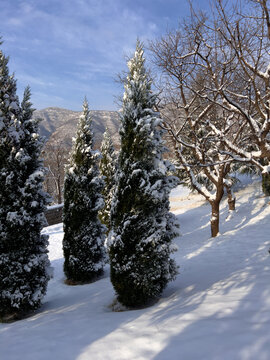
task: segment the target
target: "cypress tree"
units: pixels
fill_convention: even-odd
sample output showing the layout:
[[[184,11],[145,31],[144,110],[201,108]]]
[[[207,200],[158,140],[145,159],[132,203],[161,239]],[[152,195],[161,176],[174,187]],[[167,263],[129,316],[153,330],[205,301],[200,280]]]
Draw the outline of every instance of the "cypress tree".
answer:
[[[0,50],[0,318],[4,320],[17,318],[40,306],[41,301],[45,294],[50,276],[50,270],[47,252],[48,239],[47,235],[41,235],[41,230],[46,223],[44,212],[49,199],[42,189],[42,185],[44,178],[44,169],[39,158],[43,143],[38,133],[38,122],[32,119],[33,110],[30,101],[30,88],[25,89],[24,98],[20,107],[16,91],[16,84],[13,75],[9,75],[8,60]]]
[[[177,267],[170,254],[176,250],[171,240],[178,235],[178,225],[174,216],[169,211],[169,193],[178,181],[175,177],[165,175],[170,164],[161,158],[165,150],[162,138],[162,132],[159,127],[161,120],[158,113],[153,110],[156,102],[156,96],[151,93],[151,82],[144,65],[143,49],[141,44],[138,40],[134,57],[128,63],[129,72],[126,79],[121,118],[121,127],[120,131],[121,143],[116,181],[116,186],[111,211],[111,230],[109,234],[108,241],[111,269],[111,280],[118,297],[119,302],[126,306],[133,307],[145,305],[151,300],[159,296],[169,281],[173,279],[177,273]]]
[[[103,191],[103,195],[105,204],[104,208],[101,210],[99,215],[102,222],[107,227],[108,231],[110,227],[110,212],[113,193],[115,182],[116,160],[116,156],[114,148],[111,137],[109,133],[108,128],[106,128],[101,146],[101,150],[100,171],[101,174],[104,178],[105,186]]]
[[[101,223],[98,217],[98,213],[104,205],[104,203],[101,193],[104,185],[99,173],[98,164],[100,156],[99,152],[93,150],[93,141],[92,122],[87,101],[85,100],[83,106],[83,113],[79,120],[76,137],[74,142],[69,165],[67,169],[64,184],[64,207],[63,212],[64,234],[63,244],[64,256],[64,271],[69,283],[81,283],[93,281],[98,276],[102,274],[105,261],[105,252],[104,243],[105,237],[104,233],[106,228]]]
[[[270,196],[270,175],[269,173],[265,173],[263,174],[262,175],[262,190],[265,196]]]

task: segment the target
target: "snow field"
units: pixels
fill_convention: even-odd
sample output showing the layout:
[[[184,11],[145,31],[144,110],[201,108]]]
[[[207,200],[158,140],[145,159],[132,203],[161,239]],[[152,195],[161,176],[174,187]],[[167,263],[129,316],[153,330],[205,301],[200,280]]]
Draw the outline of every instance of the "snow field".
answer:
[[[182,236],[175,240],[180,250],[174,255],[180,267],[180,273],[175,281],[169,284],[162,297],[152,306],[144,309],[119,312],[113,312],[110,306],[114,300],[114,292],[109,279],[109,265],[106,266],[104,276],[95,283],[81,286],[68,286],[64,284],[62,244],[62,225],[54,225],[43,230],[50,235],[50,257],[54,271],[54,278],[49,282],[48,291],[42,307],[32,317],[10,324],[0,324],[0,340],[1,360],[33,359],[46,360],[50,359],[67,360],[71,359],[88,360],[144,360],[148,359],[167,360],[212,359],[270,360],[270,256],[268,252],[270,245],[270,213],[269,198],[262,196],[259,182],[255,182],[236,192],[236,213],[227,221],[228,212],[225,198],[221,204],[221,235],[216,238],[210,238],[210,206],[198,195],[189,195],[186,189],[178,188],[172,191],[171,205],[180,222]]]

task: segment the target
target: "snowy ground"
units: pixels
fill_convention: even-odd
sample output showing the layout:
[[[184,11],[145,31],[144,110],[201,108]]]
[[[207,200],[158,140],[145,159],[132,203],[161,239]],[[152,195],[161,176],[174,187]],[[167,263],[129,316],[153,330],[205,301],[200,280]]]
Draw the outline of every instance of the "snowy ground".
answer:
[[[50,282],[43,306],[33,317],[10,324],[0,324],[0,360],[47,360],[51,359],[64,360],[78,359],[83,360],[142,360],[149,359],[164,360],[213,359],[270,360],[270,256],[268,252],[270,245],[270,211],[269,198],[262,197],[260,183],[256,182],[237,191],[237,211],[230,220],[226,220],[227,214],[226,200],[222,203],[221,228],[221,235],[214,239],[209,238],[210,230],[209,222],[210,208],[199,195],[189,195],[186,189],[179,188],[173,191],[171,202],[172,209],[179,218],[182,236],[176,240],[179,248],[176,258],[180,266],[180,273],[176,281],[170,284],[159,301],[153,306],[145,309],[121,312],[112,312],[110,306],[114,299],[114,293],[110,283],[108,266],[103,278],[92,284],[80,286],[68,286],[64,284],[64,276],[62,270],[63,259],[61,245],[62,225],[55,225],[45,229],[50,236],[50,258],[55,271],[55,277]]]

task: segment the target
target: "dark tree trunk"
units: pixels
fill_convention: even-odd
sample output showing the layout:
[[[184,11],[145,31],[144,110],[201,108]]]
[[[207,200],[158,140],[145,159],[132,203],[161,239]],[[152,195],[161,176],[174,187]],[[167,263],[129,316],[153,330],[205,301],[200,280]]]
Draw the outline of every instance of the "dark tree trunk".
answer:
[[[270,194],[270,174],[268,173],[264,174],[262,174],[262,190],[265,196],[269,196]]]
[[[215,199],[210,202],[211,204],[212,211],[211,222],[211,235],[212,237],[216,237],[218,235],[219,231],[219,210],[220,202],[223,196],[224,192],[223,182],[223,178],[220,178],[220,180],[217,185],[217,190]]]
[[[57,182],[57,200],[58,204],[62,204],[62,196],[61,189],[62,191],[61,187],[61,184],[60,177],[58,177]]]
[[[228,201],[229,209],[230,211],[234,211],[235,209],[235,203],[236,199],[231,190],[231,188],[227,188],[227,193]]]
[[[216,237],[218,235],[219,231],[219,207],[220,201],[218,200],[213,200],[211,204],[212,209],[211,222],[211,235],[212,237]]]

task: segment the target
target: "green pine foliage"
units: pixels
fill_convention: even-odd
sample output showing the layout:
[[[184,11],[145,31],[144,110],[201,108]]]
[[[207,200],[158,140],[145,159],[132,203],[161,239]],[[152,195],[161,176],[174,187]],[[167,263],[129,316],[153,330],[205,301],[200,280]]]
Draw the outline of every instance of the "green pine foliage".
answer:
[[[161,158],[165,150],[162,138],[162,132],[159,127],[161,120],[158,113],[153,110],[156,102],[156,96],[151,93],[151,81],[145,69],[142,44],[138,41],[134,57],[128,63],[129,72],[125,84],[125,88],[121,118],[121,146],[116,177],[116,186],[111,211],[111,229],[107,242],[109,251],[111,268],[111,280],[118,297],[119,302],[128,307],[134,307],[141,306],[158,297],[166,286],[177,275],[177,267],[171,255],[176,249],[171,240],[178,235],[178,226],[175,216],[169,212],[169,194],[171,190],[177,183],[176,177],[166,175],[169,168],[169,163]]]
[[[111,205],[113,193],[115,182],[116,160],[117,159],[111,137],[109,133],[108,128],[106,128],[101,146],[101,151],[100,170],[101,175],[104,177],[105,186],[103,191],[103,195],[105,204],[104,208],[100,211],[99,215],[102,223],[106,226],[109,231],[110,227],[110,215]]]
[[[33,108],[30,102],[30,91],[28,87],[25,91],[23,101],[20,107],[16,91],[16,84],[13,75],[9,75],[8,60],[0,50],[0,318],[4,319],[10,316],[14,318],[19,317],[32,310],[38,308],[46,292],[48,280],[51,276],[47,251],[48,239],[47,235],[41,235],[41,231],[46,222],[44,214],[48,200],[47,194],[43,193],[42,186],[44,178],[44,169],[39,158],[43,143],[38,133],[38,122],[32,119]]]
[[[101,194],[104,185],[99,173],[98,163],[100,156],[99,152],[93,150],[93,142],[92,121],[86,99],[83,106],[83,113],[80,118],[77,130],[76,138],[74,142],[69,166],[66,171],[64,186],[64,207],[63,212],[64,234],[63,244],[64,256],[64,271],[69,282],[81,283],[93,281],[102,274],[106,256],[104,245],[106,227],[101,223],[97,215],[104,205],[104,202]]]

